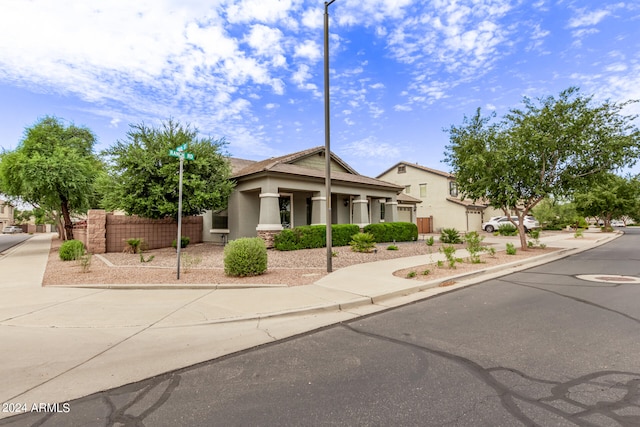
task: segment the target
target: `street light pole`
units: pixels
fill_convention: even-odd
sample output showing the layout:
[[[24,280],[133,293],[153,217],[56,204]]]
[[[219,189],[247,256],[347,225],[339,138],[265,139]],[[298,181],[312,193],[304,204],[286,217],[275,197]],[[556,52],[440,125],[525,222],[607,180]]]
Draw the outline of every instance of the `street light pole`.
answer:
[[[331,172],[330,139],[330,106],[329,83],[329,21],[328,8],[335,0],[325,1],[324,6],[325,10],[324,17],[324,81],[325,103],[325,187],[326,209],[326,217],[325,221],[326,225],[327,273],[332,272],[332,220],[331,197]]]

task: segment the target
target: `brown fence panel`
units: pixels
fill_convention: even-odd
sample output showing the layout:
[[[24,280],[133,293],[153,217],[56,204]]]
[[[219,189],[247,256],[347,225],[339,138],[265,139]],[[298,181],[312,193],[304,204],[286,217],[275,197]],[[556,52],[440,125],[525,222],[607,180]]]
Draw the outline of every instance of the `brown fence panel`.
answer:
[[[425,234],[432,233],[433,231],[433,217],[432,216],[428,217],[417,217],[418,232],[421,234]]]
[[[106,218],[106,252],[122,252],[126,245],[126,240],[133,238],[140,238],[144,240],[146,248],[151,249],[170,247],[172,243],[177,237],[177,222],[172,219],[164,219],[156,220],[131,216],[108,214]],[[182,218],[182,235],[190,238],[190,243],[202,243],[203,218],[200,216],[191,216]]]

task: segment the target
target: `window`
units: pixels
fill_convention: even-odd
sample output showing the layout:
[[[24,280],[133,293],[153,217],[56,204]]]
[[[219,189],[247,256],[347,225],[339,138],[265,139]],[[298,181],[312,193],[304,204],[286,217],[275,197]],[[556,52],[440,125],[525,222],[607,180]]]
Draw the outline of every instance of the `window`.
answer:
[[[458,195],[458,190],[457,183],[453,181],[450,181],[449,184],[449,192],[452,197],[457,197]]]
[[[400,165],[399,167],[398,165],[397,172],[399,174],[406,173],[406,165]]]
[[[292,194],[285,194],[281,193],[279,198],[279,202],[280,218],[281,224],[285,229],[292,228]]]
[[[228,214],[226,210],[222,211],[214,212],[212,214],[212,228],[215,229],[228,229]]]
[[[405,188],[405,192],[406,194],[410,194],[411,190],[411,185],[406,185]]]
[[[385,213],[386,205],[384,202],[380,202],[380,221],[384,221],[385,219]]]
[[[423,198],[427,196],[427,184],[425,183],[421,184],[420,185],[420,197]]]

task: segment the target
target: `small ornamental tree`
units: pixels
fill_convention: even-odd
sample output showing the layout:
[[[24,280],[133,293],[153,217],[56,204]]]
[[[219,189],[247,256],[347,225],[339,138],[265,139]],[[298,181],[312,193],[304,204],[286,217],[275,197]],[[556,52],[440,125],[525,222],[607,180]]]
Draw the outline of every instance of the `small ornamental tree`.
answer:
[[[612,219],[631,215],[638,210],[640,203],[640,184],[636,178],[625,178],[612,174],[605,174],[598,183],[590,187],[587,191],[576,193],[574,199],[576,210],[584,216],[600,218],[603,221],[605,230],[610,229]]]
[[[607,101],[599,104],[594,103],[592,97],[582,96],[577,88],[572,87],[561,92],[557,98],[550,96],[535,101],[524,97],[523,107],[510,110],[499,123],[491,123],[495,115],[483,118],[479,108],[473,117],[464,119],[462,125],[448,128],[450,143],[447,147],[446,161],[451,167],[461,194],[473,200],[485,200],[493,207],[502,209],[508,217],[513,212],[519,220],[517,224],[522,250],[528,249],[523,220],[538,203],[548,196],[562,198],[589,187],[601,174],[635,164],[640,152],[640,132],[633,122],[637,116],[622,115],[622,111],[631,101],[618,104]]]
[[[72,125],[65,126],[62,120],[54,117],[45,117],[29,128],[25,129],[25,136],[14,151],[3,152],[0,156],[0,187],[5,194],[22,200],[45,212],[50,216],[61,219],[63,224],[62,239],[73,240],[73,227],[71,216],[75,213],[85,213],[95,202],[94,186],[96,177],[102,168],[102,164],[94,154],[92,149],[97,139],[89,129]]]
[[[172,120],[168,120],[159,127],[149,127],[143,124],[132,125],[125,141],[119,141],[103,153],[109,158],[109,174],[101,177],[100,189],[103,194],[102,206],[108,209],[121,209],[130,214],[156,219],[170,217],[177,218],[179,195],[179,160],[169,155],[169,151],[184,144],[188,145],[187,151],[195,154],[195,159],[183,162],[183,199],[182,212],[184,216],[200,214],[208,209],[215,210],[225,209],[233,186],[229,178],[231,171],[229,163],[222,151],[226,144],[225,139],[198,138],[197,131]]]

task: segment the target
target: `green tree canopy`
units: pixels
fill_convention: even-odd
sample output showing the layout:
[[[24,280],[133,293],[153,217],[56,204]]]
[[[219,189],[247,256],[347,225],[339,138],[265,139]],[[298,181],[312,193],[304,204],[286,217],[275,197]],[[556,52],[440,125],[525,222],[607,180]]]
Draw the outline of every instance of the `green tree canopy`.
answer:
[[[591,186],[588,190],[579,192],[574,195],[574,199],[577,211],[586,216],[597,218],[603,220],[605,229],[609,229],[612,218],[631,217],[637,214],[640,198],[640,184],[636,178],[624,178],[614,174],[606,174],[595,184]]]
[[[228,159],[221,153],[226,141],[197,137],[197,131],[170,119],[156,128],[140,124],[132,125],[125,141],[119,141],[103,153],[109,158],[109,174],[100,178],[103,195],[103,207],[110,209],[120,209],[129,214],[155,219],[169,217],[177,218],[179,193],[179,159],[168,155],[170,150],[184,144],[188,145],[188,152],[194,153],[196,160],[185,160],[183,170],[183,215],[197,215],[208,209],[215,210],[225,209],[233,186],[229,179],[231,171]]]
[[[535,205],[548,196],[563,198],[594,183],[601,174],[634,164],[640,152],[640,132],[633,124],[634,116],[623,115],[622,111],[631,101],[618,104],[609,102],[595,104],[592,98],[581,95],[578,89],[572,87],[561,92],[557,98],[550,96],[533,101],[524,97],[522,109],[513,109],[497,123],[492,123],[493,116],[483,117],[479,108],[472,118],[465,117],[462,125],[449,127],[450,143],[447,147],[446,160],[456,177],[461,194],[473,200],[486,200],[491,206],[502,209],[508,215],[513,211],[521,221]],[[519,225],[521,245],[526,250],[526,238],[523,227]]]
[[[71,213],[83,213],[90,207],[94,191],[94,183],[96,175],[101,168],[101,164],[94,154],[92,149],[97,139],[89,129],[73,125],[65,126],[60,119],[53,117],[45,117],[31,127],[26,129],[24,138],[15,150],[2,153],[0,160],[0,187],[7,195],[18,198],[34,206],[52,213],[61,214],[64,224],[63,239],[73,239],[73,231]]]

